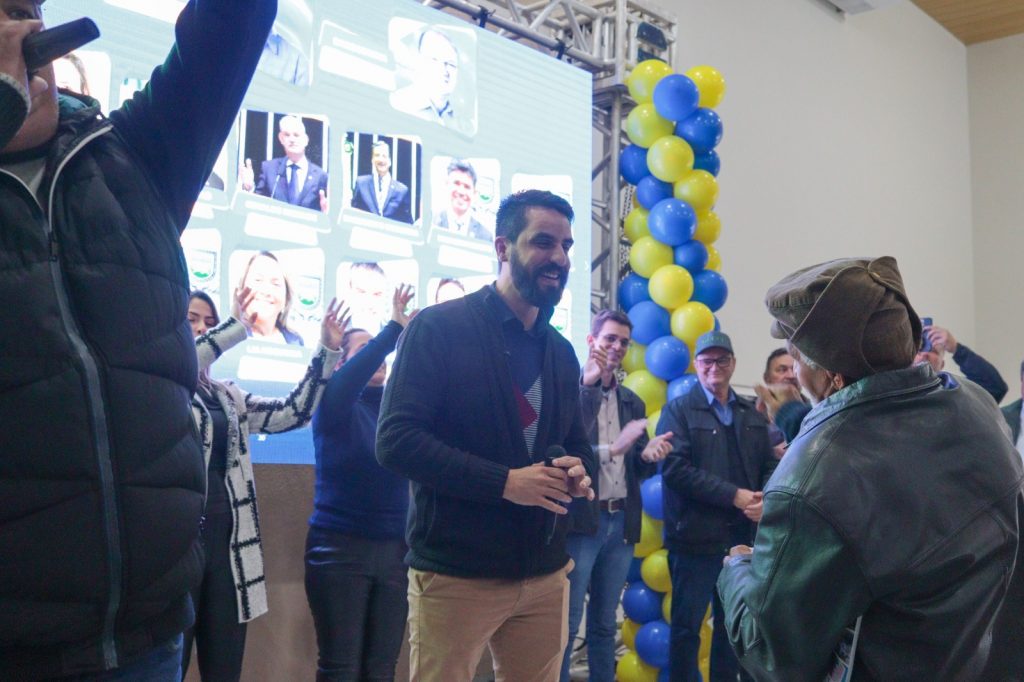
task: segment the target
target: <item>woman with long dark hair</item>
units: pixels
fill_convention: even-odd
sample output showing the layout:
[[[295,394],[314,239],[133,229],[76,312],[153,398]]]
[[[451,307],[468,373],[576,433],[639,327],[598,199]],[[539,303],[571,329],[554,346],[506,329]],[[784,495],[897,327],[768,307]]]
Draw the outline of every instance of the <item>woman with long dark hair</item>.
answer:
[[[342,343],[343,363],[329,382],[313,423],[316,464],[316,493],[306,548],[305,586],[316,629],[319,649],[317,682],[392,681],[405,629],[407,608],[404,528],[409,501],[409,481],[381,467],[375,459],[376,428],[386,375],[385,357],[394,350],[400,333],[412,316],[404,311],[412,297],[412,287],[402,285],[394,291],[391,320],[375,337],[363,329],[348,329]]]
[[[250,433],[277,433],[302,427],[309,422],[341,354],[347,312],[332,299],[322,319],[320,343],[302,379],[286,398],[265,398],[249,394],[233,383],[214,380],[209,376],[210,365],[228,349],[245,340],[256,315],[229,318],[221,324],[213,300],[199,290],[190,296],[188,314],[194,335],[200,370],[199,388],[193,399],[193,411],[201,436],[208,469],[207,496],[202,532],[206,561],[203,580],[191,593],[196,613],[194,626],[186,631],[182,665],[183,678],[189,664],[192,644],[195,640],[201,679],[210,682],[240,680],[247,623],[268,610],[253,472],[248,446]],[[235,309],[248,311],[254,292],[245,287],[236,293]]]

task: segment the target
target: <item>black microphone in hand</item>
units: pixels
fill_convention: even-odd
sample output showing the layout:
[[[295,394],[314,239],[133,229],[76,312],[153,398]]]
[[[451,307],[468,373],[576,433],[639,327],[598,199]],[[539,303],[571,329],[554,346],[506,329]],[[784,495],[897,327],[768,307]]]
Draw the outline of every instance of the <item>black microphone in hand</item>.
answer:
[[[22,45],[23,56],[26,63],[27,71],[31,74],[62,56],[81,47],[99,37],[99,31],[95,23],[91,19],[84,18],[32,34],[24,39]]]
[[[564,447],[560,445],[552,445],[547,448],[544,457],[544,464],[548,467],[555,467],[554,460],[568,455]],[[559,514],[552,511],[548,526],[546,536],[546,544],[550,544],[555,533]]]

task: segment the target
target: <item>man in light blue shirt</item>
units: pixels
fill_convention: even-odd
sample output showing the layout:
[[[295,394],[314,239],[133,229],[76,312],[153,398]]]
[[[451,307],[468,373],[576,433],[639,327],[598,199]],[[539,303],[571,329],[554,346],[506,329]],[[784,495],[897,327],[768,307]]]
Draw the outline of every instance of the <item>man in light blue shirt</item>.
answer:
[[[728,335],[714,331],[699,337],[695,346],[695,366],[699,382],[687,394],[664,406],[657,433],[672,432],[672,447],[663,468],[664,529],[673,586],[670,665],[672,681],[695,682],[701,678],[698,669],[699,632],[708,604],[712,602],[713,628],[710,668],[711,681],[735,681],[741,672],[723,625],[722,607],[714,585],[721,570],[722,548],[744,538],[752,541],[762,510],[761,489],[777,465],[768,437],[768,422],[749,398],[736,395],[729,385],[737,362]]]

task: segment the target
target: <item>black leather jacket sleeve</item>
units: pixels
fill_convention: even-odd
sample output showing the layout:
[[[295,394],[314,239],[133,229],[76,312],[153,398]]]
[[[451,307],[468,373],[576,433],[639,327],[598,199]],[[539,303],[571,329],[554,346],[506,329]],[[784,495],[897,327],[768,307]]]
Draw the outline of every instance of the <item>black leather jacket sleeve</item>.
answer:
[[[829,522],[801,498],[787,491],[775,490],[765,494],[764,509],[752,558],[730,559],[719,576],[718,589],[723,603],[727,633],[742,665],[757,681],[800,682],[817,682],[824,678],[831,661],[833,652],[843,633],[867,607],[871,598],[868,586],[854,556]]]

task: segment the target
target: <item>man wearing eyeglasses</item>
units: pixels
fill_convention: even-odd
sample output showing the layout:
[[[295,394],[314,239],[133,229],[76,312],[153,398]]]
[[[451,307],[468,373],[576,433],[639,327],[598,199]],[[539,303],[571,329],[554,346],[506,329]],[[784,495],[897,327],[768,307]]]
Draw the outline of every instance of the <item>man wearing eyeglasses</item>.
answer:
[[[699,382],[688,394],[664,406],[657,433],[672,432],[672,448],[665,461],[663,472],[664,527],[673,588],[671,615],[671,681],[676,682],[695,682],[701,679],[698,669],[699,631],[710,600],[712,604],[713,632],[710,667],[711,681],[735,681],[741,672],[724,627],[722,605],[714,585],[722,568],[721,553],[740,541],[752,542],[762,511],[761,490],[776,466],[768,436],[768,423],[756,408],[753,400],[737,395],[729,385],[737,363],[728,335],[715,330],[698,338],[695,348],[695,365]]]

